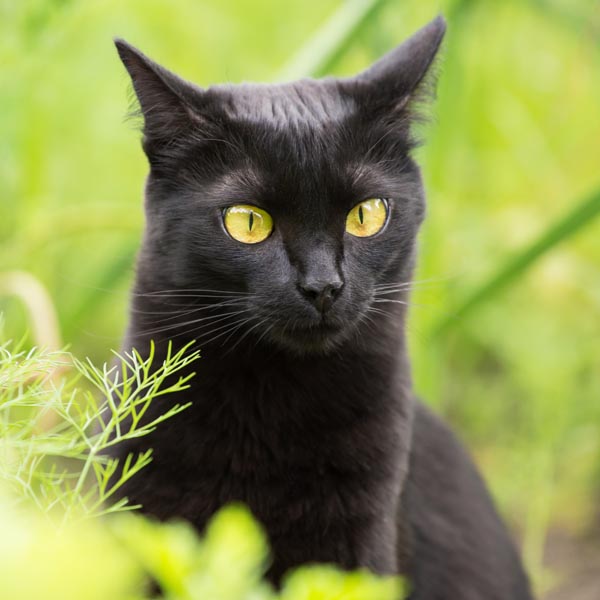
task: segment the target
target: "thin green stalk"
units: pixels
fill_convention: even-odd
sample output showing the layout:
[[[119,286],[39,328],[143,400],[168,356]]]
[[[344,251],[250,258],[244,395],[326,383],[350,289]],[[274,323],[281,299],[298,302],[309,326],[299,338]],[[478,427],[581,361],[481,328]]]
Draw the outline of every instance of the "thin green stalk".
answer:
[[[357,36],[375,17],[388,0],[348,0],[341,5],[330,18],[317,31],[313,36],[281,70],[276,79],[286,81],[309,76],[319,77],[329,73]]]
[[[465,318],[482,304],[499,294],[503,288],[517,280],[520,276],[543,256],[557,245],[575,234],[584,227],[590,224],[600,213],[600,187],[592,195],[576,205],[574,209],[565,215],[554,224],[546,229],[539,238],[507,261],[491,278],[465,298],[456,310],[452,311],[435,326],[432,333],[433,337],[438,337],[442,335],[461,319]]]

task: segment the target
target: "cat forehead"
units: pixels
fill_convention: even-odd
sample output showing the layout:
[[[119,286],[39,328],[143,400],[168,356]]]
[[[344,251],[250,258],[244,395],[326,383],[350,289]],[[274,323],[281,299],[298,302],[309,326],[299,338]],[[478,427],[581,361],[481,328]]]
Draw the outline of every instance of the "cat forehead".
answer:
[[[234,85],[218,86],[211,88],[220,98],[220,105],[230,119],[262,123],[267,122],[277,125],[307,125],[314,126],[340,120],[352,113],[356,109],[354,99],[344,92],[339,81],[332,79],[314,80],[307,79],[283,84],[263,84],[247,83]]]

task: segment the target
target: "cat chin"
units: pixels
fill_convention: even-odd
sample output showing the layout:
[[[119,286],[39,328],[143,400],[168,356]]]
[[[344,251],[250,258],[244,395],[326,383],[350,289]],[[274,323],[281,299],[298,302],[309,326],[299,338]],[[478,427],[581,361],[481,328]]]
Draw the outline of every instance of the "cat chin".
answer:
[[[270,342],[275,345],[284,350],[300,356],[313,355],[326,355],[338,349],[341,344],[349,338],[352,332],[348,327],[341,328],[327,327],[306,327],[308,328],[280,329],[274,329],[270,331],[268,337]]]
[[[279,348],[279,349],[297,356],[308,356],[313,355],[318,356],[320,355],[325,356],[335,351],[346,338],[340,340],[332,339],[318,341],[302,340],[295,339],[288,337],[271,335],[271,343]]]

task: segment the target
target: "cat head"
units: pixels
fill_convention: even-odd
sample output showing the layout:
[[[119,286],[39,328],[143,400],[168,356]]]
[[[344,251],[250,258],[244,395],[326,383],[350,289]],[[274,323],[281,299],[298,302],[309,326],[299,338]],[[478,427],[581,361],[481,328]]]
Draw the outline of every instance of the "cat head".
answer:
[[[440,16],[366,70],[353,78],[308,79],[282,84],[217,85],[204,90],[181,79],[123,41],[116,40],[118,52],[131,77],[143,120],[143,146],[151,167],[146,186],[147,225],[139,261],[135,297],[146,303],[185,298],[186,308],[196,302],[203,312],[177,320],[170,312],[171,325],[155,328],[164,337],[187,330],[202,343],[227,335],[279,346],[297,352],[326,352],[344,343],[367,322],[383,323],[399,305],[377,301],[398,299],[411,274],[416,233],[424,215],[424,195],[419,171],[410,154],[415,144],[411,131],[426,79],[446,29]],[[160,307],[152,322],[161,324]]]

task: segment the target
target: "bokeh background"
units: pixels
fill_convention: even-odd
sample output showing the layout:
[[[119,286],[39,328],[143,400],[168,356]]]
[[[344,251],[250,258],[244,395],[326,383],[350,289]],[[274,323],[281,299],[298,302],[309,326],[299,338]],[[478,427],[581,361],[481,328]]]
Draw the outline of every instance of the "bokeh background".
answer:
[[[141,198],[146,166],[135,127],[126,120],[129,81],[110,40],[120,35],[184,77],[202,85],[220,82],[272,81],[325,73],[349,75],[363,68],[441,11],[450,22],[439,70],[438,97],[423,133],[426,144],[418,150],[429,197],[429,217],[421,236],[420,262],[409,330],[416,387],[425,400],[448,419],[471,448],[518,540],[539,594],[549,599],[591,600],[600,594],[600,220],[600,159],[600,3],[594,0],[285,0],[127,0],[0,0],[0,307],[9,336],[52,347],[68,345],[75,354],[103,361],[118,344],[126,321],[128,288],[143,223]]]

